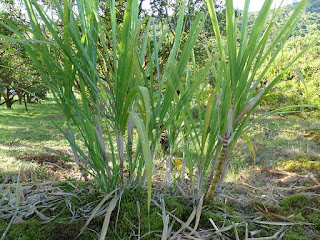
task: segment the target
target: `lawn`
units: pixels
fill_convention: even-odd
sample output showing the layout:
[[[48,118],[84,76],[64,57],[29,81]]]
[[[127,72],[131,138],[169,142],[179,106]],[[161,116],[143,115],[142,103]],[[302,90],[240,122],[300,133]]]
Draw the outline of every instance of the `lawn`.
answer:
[[[239,144],[239,151],[231,165],[231,172],[236,173],[249,168],[257,168],[262,169],[279,167],[284,161],[288,161],[293,158],[301,156],[312,158],[320,159],[320,147],[319,142],[316,141],[316,135],[313,140],[311,135],[315,130],[320,129],[320,117],[313,112],[306,112],[301,115],[297,114],[281,115],[270,116],[260,121],[253,125],[249,134],[254,147],[256,156],[255,163],[243,140]]]
[[[54,125],[52,121],[56,122],[58,125],[63,126],[64,122],[64,118],[62,114],[59,114],[59,110],[55,103],[49,99],[41,102],[41,104],[28,104],[29,112],[25,111],[24,105],[15,104],[12,109],[8,109],[3,106],[0,109],[0,154],[1,162],[0,169],[1,175],[11,175],[17,174],[23,163],[26,166],[32,166],[40,168],[54,164],[60,161],[65,158],[70,156],[70,149],[67,141],[58,129]]]

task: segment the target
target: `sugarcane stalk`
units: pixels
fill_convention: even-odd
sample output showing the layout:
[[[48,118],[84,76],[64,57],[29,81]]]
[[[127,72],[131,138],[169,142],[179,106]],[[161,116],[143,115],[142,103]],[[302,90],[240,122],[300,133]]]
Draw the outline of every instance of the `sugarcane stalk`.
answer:
[[[215,192],[217,185],[218,182],[221,176],[222,172],[223,163],[226,161],[228,153],[229,139],[229,135],[228,132],[222,140],[222,149],[220,155],[215,172],[214,177],[211,183],[211,187],[207,195],[205,204],[208,204],[212,197],[214,192]]]
[[[131,116],[130,116],[127,123],[128,135],[128,145],[129,159],[129,163],[132,164],[133,162],[133,132],[134,124],[132,119]],[[131,168],[129,168],[129,178],[131,181]]]
[[[117,133],[116,136],[117,145],[118,149],[118,153],[120,164],[120,175],[121,183],[121,187],[123,187],[123,183],[124,183],[123,179],[124,167],[124,156],[123,158],[124,152],[123,145],[124,141],[123,136],[119,133]]]

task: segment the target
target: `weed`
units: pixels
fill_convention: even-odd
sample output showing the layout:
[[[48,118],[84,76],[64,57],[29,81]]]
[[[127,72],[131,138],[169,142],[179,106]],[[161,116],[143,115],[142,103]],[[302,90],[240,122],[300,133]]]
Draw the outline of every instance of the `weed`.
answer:
[[[165,205],[167,210],[171,212],[177,217],[182,220],[183,219],[187,219],[191,213],[192,212],[192,208],[186,204],[186,203],[182,198],[172,197],[166,197],[165,200]]]
[[[284,160],[282,159],[279,165],[282,168],[287,171],[295,172],[301,174],[307,174],[311,172],[311,173],[318,174],[320,173],[320,159],[317,157],[308,157],[303,155],[301,156],[297,156],[292,158],[288,160]]]
[[[305,133],[305,137],[308,137],[306,138],[313,141],[318,145],[320,145],[320,129],[316,129],[316,130],[309,131],[306,135]]]
[[[320,197],[315,195],[312,195],[310,196],[306,194],[300,193],[296,194],[294,194],[283,199],[279,204],[279,205],[285,209],[293,211],[300,211],[307,207],[319,207],[320,205]]]
[[[296,226],[296,227],[290,229],[290,231],[287,231],[285,235],[284,234],[284,239],[293,240],[307,240],[310,238],[305,237],[305,231],[306,231],[305,227],[300,226]]]

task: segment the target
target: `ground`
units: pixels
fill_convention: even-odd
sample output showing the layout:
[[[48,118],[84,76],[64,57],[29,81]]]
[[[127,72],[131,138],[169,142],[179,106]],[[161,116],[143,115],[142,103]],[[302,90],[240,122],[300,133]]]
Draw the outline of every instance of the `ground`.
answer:
[[[255,160],[244,142],[240,141],[226,181],[215,200],[206,206],[201,206],[188,191],[187,182],[175,182],[179,186],[162,191],[158,183],[154,183],[152,202],[150,213],[147,212],[146,193],[144,188],[131,188],[111,196],[97,212],[78,239],[98,239],[101,232],[109,204],[114,199],[116,204],[109,219],[109,228],[107,232],[107,239],[160,239],[167,214],[169,221],[167,234],[182,239],[187,239],[187,235],[195,228],[193,236],[203,239],[209,239],[213,236],[220,238],[243,239],[247,236],[253,238],[268,237],[272,236],[285,239],[320,239],[320,233],[320,119],[317,113],[306,112],[302,114],[292,115],[273,116],[252,125],[249,135],[255,148]],[[71,152],[62,134],[53,126],[51,119],[62,125],[64,118],[59,113],[56,105],[49,101],[45,101],[40,104],[31,104],[29,112],[25,112],[23,106],[16,105],[10,110],[0,107],[0,190],[2,194],[0,200],[0,235],[6,233],[6,239],[72,239],[76,238],[95,208],[104,197],[93,184],[89,186],[81,181],[79,173],[74,163],[69,160]],[[194,213],[201,213],[201,217],[197,219]],[[178,165],[178,155],[173,164]],[[21,207],[16,213],[16,203]],[[20,171],[20,181],[16,181]]]

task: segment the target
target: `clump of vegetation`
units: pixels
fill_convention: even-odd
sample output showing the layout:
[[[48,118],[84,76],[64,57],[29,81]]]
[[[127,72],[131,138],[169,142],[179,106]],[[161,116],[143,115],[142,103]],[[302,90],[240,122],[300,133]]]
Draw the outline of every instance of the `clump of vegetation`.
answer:
[[[308,219],[314,224],[314,226],[316,229],[320,229],[320,210],[318,209],[316,210],[312,213],[313,214],[308,215]],[[319,230],[319,234],[320,234],[320,230]]]
[[[201,216],[200,223],[201,227],[205,228],[203,229],[208,229],[212,228],[212,224],[210,223],[209,219],[213,219],[211,220],[219,227],[223,225],[225,221],[225,218],[220,214],[215,213],[210,211],[204,211]]]
[[[279,166],[285,170],[287,171],[294,172],[300,174],[306,174],[310,173],[319,174],[320,172],[320,161],[317,157],[297,156],[287,160],[281,160]]]
[[[304,223],[307,225],[299,225],[291,226],[286,232],[284,236],[285,239],[295,240],[296,239],[318,239],[320,233],[319,229],[320,217],[320,211],[316,209],[318,209],[320,205],[320,197],[316,195],[313,195],[305,193],[298,193],[286,197],[280,201],[279,205],[270,205],[257,201],[250,203],[256,208],[260,208],[264,213],[264,218],[273,221],[284,221],[284,217],[289,221]]]
[[[301,1],[281,29],[274,36],[270,34],[274,28],[276,15],[271,14],[272,0],[265,1],[253,25],[252,29],[248,30],[249,1],[246,1],[240,24],[235,19],[237,15],[232,1],[226,1],[225,7],[226,25],[225,37],[220,28],[216,6],[213,1],[207,1],[208,12],[210,16],[218,54],[209,56],[207,62],[200,67],[196,65],[194,51],[198,37],[205,24],[205,14],[201,12],[197,13],[186,37],[184,37],[185,4],[182,5],[175,29],[173,44],[167,59],[159,59],[162,38],[166,36],[166,30],[159,37],[154,21],[148,21],[140,18],[138,0],[127,1],[123,18],[117,15],[115,1],[109,1],[108,9],[102,12],[98,1],[91,3],[83,1],[75,4],[66,0],[61,4],[56,2],[50,6],[61,20],[62,28],[54,24],[55,20],[37,1],[26,0],[25,5],[30,21],[30,28],[25,30],[32,33],[32,40],[25,34],[21,33],[18,27],[8,22],[4,26],[13,36],[1,35],[8,42],[21,43],[66,118],[64,127],[56,125],[70,143],[75,161],[85,178],[87,172],[92,173],[101,190],[105,193],[124,185],[125,171],[129,173],[128,185],[139,183],[145,173],[148,190],[148,206],[151,201],[151,190],[154,152],[164,131],[168,131],[170,154],[183,138],[185,160],[184,165],[188,167],[190,176],[198,171],[198,179],[210,178],[207,185],[203,182],[199,182],[199,192],[205,187],[205,205],[211,201],[217,186],[223,182],[232,153],[239,139],[244,137],[254,156],[251,142],[246,133],[251,121],[250,116],[265,97],[282,79],[296,60],[308,50],[309,46],[303,49],[277,72],[270,83],[257,92],[258,86],[262,84],[267,73],[284,47],[283,39],[287,39],[308,0]],[[195,148],[200,155],[199,161],[195,165],[189,154]],[[74,136],[79,136],[84,144],[83,147]],[[196,114],[192,109],[198,109]],[[107,23],[102,19],[109,19]]]
[[[191,212],[192,212],[192,208],[186,204],[186,202],[183,198],[175,197],[166,197],[165,200],[165,206],[167,210],[171,212],[177,217],[181,219],[187,219]]]
[[[31,220],[21,224],[12,226],[6,238],[6,239],[11,240],[19,239],[20,240],[38,240],[45,239],[52,240],[59,239],[64,240],[75,239],[79,234],[81,228],[84,224],[84,220],[77,221],[70,223],[66,223],[52,222],[44,224],[38,220]],[[97,235],[92,231],[86,229],[78,239],[98,239]],[[90,225],[91,229],[95,229],[99,231],[97,226],[91,226]],[[102,226],[103,219],[100,219],[102,225]]]
[[[304,136],[308,138],[307,139],[314,141],[317,145],[320,145],[320,129],[317,129],[310,131]]]
[[[290,230],[285,233],[284,238],[284,239],[293,240],[306,240],[311,239],[305,235],[308,235],[306,234],[308,229],[304,226],[294,226],[296,227],[291,227]]]
[[[294,194],[287,197],[282,200],[279,204],[279,205],[285,209],[293,211],[302,211],[304,208],[309,207],[319,207],[320,205],[320,197],[316,195],[309,195],[302,193],[297,193],[299,194]]]
[[[111,215],[110,226],[107,234],[107,238],[111,239],[115,239],[119,238],[124,239],[129,239],[133,235],[138,235],[138,231],[140,231],[140,236],[145,235],[145,239],[156,239],[155,234],[161,234],[163,227],[163,223],[161,215],[159,214],[161,210],[156,205],[151,205],[149,214],[148,212],[147,197],[147,192],[143,189],[139,187],[133,189],[126,189],[123,193],[119,201],[117,206]],[[152,232],[149,234],[147,233]]]

